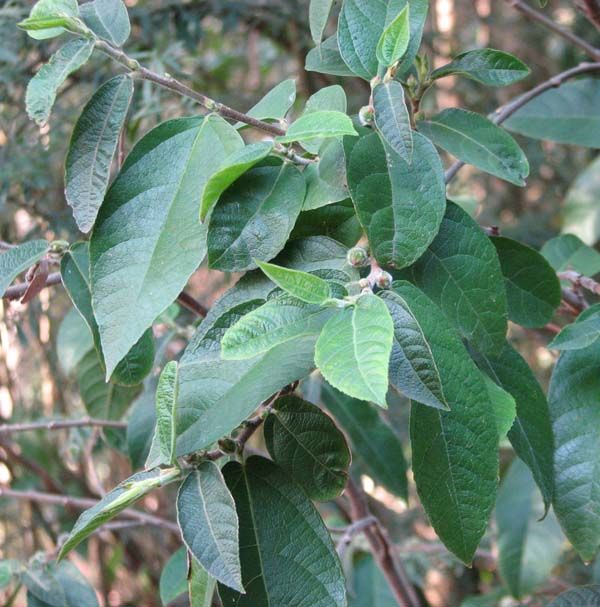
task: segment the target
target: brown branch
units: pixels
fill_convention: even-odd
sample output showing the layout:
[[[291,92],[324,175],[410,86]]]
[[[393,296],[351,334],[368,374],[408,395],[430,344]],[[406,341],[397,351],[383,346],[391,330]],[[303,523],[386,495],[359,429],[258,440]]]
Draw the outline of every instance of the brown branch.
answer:
[[[600,296],[600,283],[575,271],[566,271],[562,272],[558,272],[558,277],[562,280],[566,280],[572,283],[576,289],[582,288],[596,295]]]
[[[600,30],[600,2],[597,0],[575,0],[575,4],[578,6],[585,16],[596,28]]]
[[[84,417],[80,419],[40,421],[26,423],[4,424],[0,424],[0,435],[5,434],[10,434],[20,432],[38,430],[54,430],[70,428],[93,427],[126,428],[128,422],[96,419],[88,417]]]

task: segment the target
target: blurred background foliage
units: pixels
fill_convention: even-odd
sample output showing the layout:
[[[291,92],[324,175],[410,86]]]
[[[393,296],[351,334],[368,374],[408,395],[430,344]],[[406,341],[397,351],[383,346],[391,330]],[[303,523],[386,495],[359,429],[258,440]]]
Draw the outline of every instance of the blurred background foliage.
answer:
[[[297,78],[299,109],[309,95],[327,84],[341,83],[348,93],[350,113],[364,105],[369,90],[364,82],[304,72],[304,58],[312,46],[308,25],[308,0],[127,0],[133,28],[127,51],[157,72],[168,72],[218,100],[246,111],[272,87],[286,78]],[[79,236],[63,193],[63,165],[72,125],[94,89],[116,72],[114,63],[98,54],[63,86],[48,127],[40,128],[28,120],[23,107],[26,83],[61,42],[35,43],[14,25],[27,15],[32,4],[23,0],[0,0],[0,240],[14,243],[37,237],[75,241]],[[600,160],[594,161],[595,151],[519,138],[532,166],[528,187],[520,189],[466,167],[452,184],[450,196],[474,214],[483,226],[498,225],[503,233],[537,248],[564,229],[579,235],[587,244],[594,245],[600,235]],[[434,66],[442,65],[458,52],[477,47],[493,47],[514,53],[531,67],[531,77],[506,89],[488,89],[468,80],[445,79],[425,96],[422,108],[425,113],[456,105],[486,114],[534,84],[585,59],[581,52],[525,19],[500,0],[431,0],[423,50]],[[544,530],[543,543],[558,536],[558,554],[530,597],[521,603],[506,597],[499,580],[495,523],[491,528],[471,570],[462,566],[439,545],[420,508],[398,501],[364,471],[363,483],[372,498],[372,510],[381,517],[430,606],[545,605],[548,597],[568,586],[600,580],[600,565],[583,566],[572,552],[565,549],[555,526]],[[65,350],[57,354],[59,328],[71,305],[63,290],[47,289],[28,306],[0,304],[0,423],[60,415],[73,417],[84,414],[81,396]],[[130,473],[131,463],[125,452],[103,448],[95,431],[87,430],[29,433],[10,437],[0,435],[0,485],[95,497]],[[157,589],[164,564],[178,546],[177,538],[158,529],[134,529],[98,535],[90,540],[87,554],[75,554],[76,563],[98,590],[104,605],[160,606]],[[72,523],[75,511],[5,500],[0,503],[0,558],[26,559],[39,550],[52,550],[58,534]],[[137,87],[123,146],[127,151],[142,134],[166,118],[193,114],[199,107],[145,82]],[[544,334],[514,331],[512,335],[545,386],[553,362]],[[569,0],[551,0],[547,13],[594,44],[600,44],[600,34],[578,15]],[[235,277],[201,271],[194,276],[190,291],[207,306]],[[165,345],[158,357],[180,350],[190,317],[174,323],[177,311],[154,328]],[[361,584],[379,574],[364,556],[350,575],[350,586],[360,595]],[[170,516],[174,497],[167,491],[149,496],[143,505],[148,511]],[[399,402],[389,410],[388,419],[401,438],[406,435],[407,404]],[[142,426],[153,399],[152,380],[133,406]],[[533,489],[520,470],[511,470],[511,488],[503,498]],[[347,565],[364,545],[358,537],[344,557]],[[333,527],[345,524],[332,508],[329,521]],[[23,594],[17,594],[13,605],[23,605]],[[114,444],[125,437],[105,437]],[[543,569],[543,553],[535,557]]]

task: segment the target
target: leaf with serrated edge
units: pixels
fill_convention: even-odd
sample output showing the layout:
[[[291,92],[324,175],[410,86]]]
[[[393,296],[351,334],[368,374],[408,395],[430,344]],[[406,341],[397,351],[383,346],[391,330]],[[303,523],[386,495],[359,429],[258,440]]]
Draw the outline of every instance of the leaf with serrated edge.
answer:
[[[315,275],[300,271],[275,265],[270,263],[257,261],[259,268],[278,286],[291,295],[309,304],[322,304],[331,297],[331,290],[328,283],[324,280]]]
[[[382,136],[391,148],[409,163],[412,161],[413,145],[413,132],[411,126],[409,113],[406,105],[403,86],[399,82],[391,81],[376,87],[373,92],[373,97],[375,116],[375,123]]]

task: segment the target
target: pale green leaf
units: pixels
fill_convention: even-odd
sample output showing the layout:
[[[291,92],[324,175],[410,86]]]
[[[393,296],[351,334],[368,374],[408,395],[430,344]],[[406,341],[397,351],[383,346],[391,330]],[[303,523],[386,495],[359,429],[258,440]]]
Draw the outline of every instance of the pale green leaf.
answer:
[[[320,110],[306,113],[293,122],[287,130],[285,136],[280,136],[275,139],[280,143],[292,143],[298,141],[309,141],[314,139],[335,138],[346,136],[356,136],[357,132],[355,130],[351,119],[344,113],[337,111]]]
[[[335,139],[328,139],[319,147],[319,162],[309,164],[304,170],[307,188],[306,195],[303,206],[303,211],[314,210],[334,203],[343,201],[349,198],[349,193],[346,184],[346,164],[342,142]]]
[[[59,363],[63,371],[67,374],[71,373],[86,354],[94,347],[92,335],[84,319],[75,308],[71,308],[62,320],[58,332],[56,346],[57,355]]]
[[[276,121],[283,120],[285,116],[296,100],[296,83],[294,79],[288,79],[276,85],[255,105],[245,114],[258,120],[266,121],[271,120]],[[235,128],[241,128],[247,125],[243,123],[237,123]]]
[[[406,4],[404,7],[382,33],[376,48],[376,55],[379,63],[387,68],[393,65],[401,59],[407,51],[410,39],[410,4]]]
[[[28,18],[17,25],[28,30],[28,33],[32,38],[40,40],[55,37],[61,34],[65,31],[64,26],[70,25],[79,13],[77,0],[39,0],[32,8]],[[58,22],[53,26],[52,21]],[[63,23],[59,23],[62,19]]]
[[[190,557],[188,552],[189,565],[188,580],[188,586],[190,603],[190,607],[211,607],[213,603],[213,597],[216,585],[216,580],[208,574],[204,568],[193,558]]]
[[[579,237],[573,234],[563,234],[548,241],[543,247],[541,251],[542,255],[548,260],[551,265],[557,272],[571,269],[586,276],[592,276],[600,272],[600,254],[594,249],[585,244]]]
[[[309,11],[309,24],[312,38],[316,44],[320,44],[324,33],[334,1],[335,0],[310,0]]]
[[[159,582],[159,591],[160,597],[163,607],[166,607],[176,599],[187,591],[188,587],[187,576],[187,549],[182,547],[173,553],[164,566],[162,570]]]
[[[310,96],[306,103],[303,115],[310,113],[324,111],[329,111],[340,112],[346,115],[347,109],[347,98],[344,89],[338,85],[334,85],[319,89],[317,92]],[[320,154],[321,148],[325,142],[332,143],[332,139],[313,138],[312,139],[299,141],[299,143],[304,149],[313,154]],[[333,139],[338,145],[338,150],[341,146],[339,141]]]
[[[150,449],[150,453],[145,468],[151,468],[163,464],[175,464],[176,427],[178,380],[178,367],[176,361],[171,361],[165,365],[158,382],[156,393],[156,428],[153,443]]]
[[[80,6],[81,17],[86,24],[96,35],[105,40],[118,47],[122,46],[126,42],[129,37],[131,29],[127,8],[122,0],[92,0],[94,1],[85,3]]]
[[[412,160],[413,148],[413,132],[411,126],[409,113],[406,105],[403,86],[399,82],[391,81],[376,87],[373,92],[373,99],[375,115],[375,123],[386,143],[409,164]]]
[[[334,35],[324,41],[308,53],[306,59],[305,67],[306,71],[313,71],[331,75],[344,76],[354,76],[353,72],[346,65],[342,58],[338,47],[337,36]]]
[[[489,398],[492,405],[495,417],[497,430],[499,438],[503,439],[511,429],[516,417],[516,402],[512,395],[502,388],[486,375],[484,375],[484,379]]]
[[[260,269],[279,287],[294,297],[310,304],[322,305],[325,301],[331,297],[331,289],[328,283],[324,280],[315,275],[265,262],[257,262]]]
[[[597,312],[586,317],[586,319],[566,326],[560,332],[548,345],[548,349],[563,350],[578,350],[592,345],[600,336],[600,313]]]
[[[44,240],[32,240],[2,251],[0,251],[0,297],[3,296],[6,290],[17,276],[37,263],[44,255],[48,249],[48,242]]]

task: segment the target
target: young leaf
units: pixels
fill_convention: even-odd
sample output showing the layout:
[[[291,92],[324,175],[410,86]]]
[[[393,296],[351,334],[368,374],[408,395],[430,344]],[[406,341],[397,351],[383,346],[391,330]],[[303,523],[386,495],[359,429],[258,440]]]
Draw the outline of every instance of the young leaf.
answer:
[[[26,96],[26,109],[29,117],[42,127],[47,123],[59,88],[71,74],[87,62],[94,48],[93,42],[86,39],[75,39],[68,42],[55,53],[51,57],[48,63],[44,64],[30,81],[27,87]]]
[[[17,25],[28,31],[29,36],[35,39],[42,40],[58,36],[65,31],[64,26],[68,27],[79,14],[77,0],[39,0],[32,8],[28,18]]]
[[[204,257],[206,228],[198,223],[198,195],[208,178],[231,152],[241,147],[242,141],[235,129],[218,116],[210,115],[204,118],[190,118],[171,120],[158,126],[140,140],[129,155],[119,175],[109,190],[102,204],[90,242],[91,289],[94,309],[99,328],[108,376],[157,316],[173,302]]]
[[[389,368],[390,384],[397,390],[411,399],[436,408],[449,409],[443,390],[442,382],[436,360],[429,344],[427,334],[435,332],[438,321],[435,314],[436,310],[432,309],[432,313],[423,319],[426,325],[422,326],[411,311],[410,304],[397,293],[390,291],[384,291],[381,296],[388,308],[394,324],[394,337]]]
[[[390,147],[408,163],[412,162],[413,144],[413,133],[410,122],[410,117],[406,105],[403,86],[399,82],[391,81],[376,87],[373,93],[373,98],[375,114],[375,123],[383,138]]]
[[[438,234],[425,253],[410,269],[414,282],[435,302],[439,305],[446,316],[459,330],[464,337],[484,352],[497,351],[503,346],[507,329],[507,304],[500,264],[494,246],[473,219],[455,204],[448,202],[445,216]]]
[[[600,585],[591,584],[586,586],[576,587],[566,591],[560,595],[547,606],[549,607],[593,607],[600,602]]]
[[[274,461],[298,484],[303,488],[311,500],[328,501],[340,495],[345,487],[347,481],[351,455],[343,435],[330,418],[314,405],[295,396],[287,396],[277,400],[274,407],[265,421],[264,429],[265,441],[269,452]]]
[[[208,216],[214,207],[222,193],[241,176],[261,161],[265,159],[271,151],[273,147],[272,143],[265,142],[250,145],[235,151],[229,156],[225,160],[219,170],[209,177],[202,193],[200,208],[200,220],[204,221]]]
[[[425,251],[437,233],[441,223],[446,205],[444,174],[440,159],[433,145],[422,135],[414,133],[414,145],[412,163],[408,164],[393,150],[385,148],[377,133],[372,133],[358,139],[345,139],[348,183],[360,222],[366,230],[372,253],[380,264],[403,268],[415,262]]]
[[[301,488],[291,481],[288,476],[269,460],[254,456],[242,464],[231,462],[224,467],[223,472],[226,482],[234,497],[240,522],[240,551],[243,583],[246,593],[242,594],[220,584],[219,591],[224,607],[256,607],[261,604],[275,607],[300,607],[305,604],[308,588],[311,603],[323,607],[344,607],[346,603],[345,583],[340,564],[329,534],[317,511]]]
[[[600,336],[600,313],[596,312],[586,318],[586,319],[564,327],[561,331],[548,345],[548,349],[565,350],[576,350],[584,348],[593,344]]]
[[[303,206],[303,211],[315,209],[348,199],[349,193],[346,184],[346,166],[343,145],[339,140],[328,139],[319,147],[319,162],[308,165],[304,170],[304,175],[306,180],[307,190]]]
[[[588,78],[567,82],[558,88],[551,89],[534,98],[512,115],[504,124],[508,129],[528,137],[593,148],[600,148],[600,116],[597,111],[600,101],[600,80]]]
[[[354,399],[336,390],[327,383],[322,384],[321,397],[325,406],[332,414],[342,428],[350,441],[354,460],[358,460],[365,470],[376,482],[404,500],[408,501],[407,465],[399,438],[392,428],[381,417],[377,408],[366,402]]]
[[[462,161],[473,165],[480,169],[516,185],[525,186],[525,179],[529,174],[529,165],[526,157],[516,142],[508,133],[485,117],[469,111],[453,108],[444,110],[429,120],[418,122],[418,129],[434,143]]]
[[[334,0],[310,0],[309,11],[309,22],[312,39],[317,45],[321,43],[324,31],[326,27],[333,4]]]
[[[287,163],[256,167],[243,175],[222,195],[211,216],[208,231],[208,258],[210,267],[224,271],[240,271],[257,268],[256,259],[267,261],[273,258],[283,249],[302,206],[306,187],[304,177],[296,167]]]
[[[497,251],[505,281],[507,297],[509,319],[525,327],[544,327],[552,318],[561,301],[561,290],[559,281],[554,270],[541,254],[529,247],[514,240],[502,237],[490,238]]]
[[[386,68],[390,67],[400,60],[407,51],[410,39],[410,5],[406,4],[404,7],[382,33],[376,48],[376,56],[379,63]]]
[[[265,262],[257,262],[260,269],[279,287],[294,297],[310,304],[322,305],[327,299],[331,298],[331,290],[329,284],[324,280],[315,275]]]
[[[497,484],[498,464],[497,446],[498,436],[494,421],[494,414],[482,375],[468,356],[457,334],[449,322],[439,315],[436,330],[429,336],[432,353],[443,362],[439,368],[449,412],[415,403],[411,407],[410,433],[413,457],[413,469],[418,492],[426,512],[436,532],[446,547],[465,563],[470,563],[478,544],[486,529],[488,517],[494,505]],[[420,322],[430,314],[434,304],[415,287],[405,282],[394,283],[393,290],[411,304],[411,311]]]
[[[180,487],[177,498],[177,518],[185,545],[206,571],[220,582],[235,590],[243,592],[238,539],[238,520],[234,502],[218,466],[212,462],[206,461],[188,475]]]
[[[6,290],[17,276],[37,263],[44,255],[48,249],[48,242],[44,240],[32,240],[0,252],[0,297],[3,296]]]
[[[494,413],[498,435],[501,440],[505,437],[510,430],[516,418],[516,403],[512,395],[499,386],[486,375],[484,375],[484,380],[488,394]]]
[[[333,138],[358,135],[354,128],[352,121],[346,114],[338,111],[331,111],[324,110],[306,113],[293,122],[288,129],[285,136],[280,136],[275,139],[280,143],[292,143],[298,141],[308,141],[316,139]]]
[[[178,479],[181,473],[179,469],[174,468],[165,470],[157,469],[151,471],[136,473],[121,483],[115,488],[104,496],[97,504],[80,515],[58,555],[59,560],[63,558],[74,548],[91,534],[95,530],[154,489],[165,485]]]
[[[270,120],[277,121],[283,119],[296,100],[296,83],[294,79],[288,79],[278,84],[272,89],[255,105],[246,114],[258,120]],[[243,123],[237,123],[235,128],[241,128],[247,125]]]
[[[432,79],[438,79],[446,76],[455,75],[464,76],[487,86],[498,87],[506,86],[522,80],[529,75],[530,70],[524,63],[514,56],[505,52],[488,48],[464,52],[456,56],[452,62],[435,70],[432,74]]]
[[[305,70],[340,76],[353,76],[354,74],[345,63],[341,56],[338,45],[337,36],[334,35],[324,41],[315,48],[310,50],[306,57]]]
[[[216,580],[208,574],[204,568],[193,558],[188,554],[189,565],[188,570],[188,586],[190,603],[190,607],[211,607],[216,584]]]
[[[334,85],[320,89],[307,100],[303,116],[310,113],[326,111],[340,112],[345,115],[347,111],[347,98],[344,89],[338,85]],[[313,154],[319,154],[322,146],[325,142],[338,144],[338,150],[341,146],[341,142],[335,139],[311,138],[312,139],[299,141],[299,143],[304,149]]]
[[[394,327],[392,319],[385,303],[374,295],[367,294],[359,297],[353,305],[338,311],[327,321],[316,344],[315,363],[327,381],[335,387],[351,396],[362,400],[371,401],[386,408],[386,395],[388,388],[388,368],[393,339]]]
[[[96,35],[105,40],[118,47],[122,46],[126,42],[129,37],[131,29],[127,8],[122,0],[94,0],[91,2],[86,2],[80,6],[81,17],[86,24]]]
[[[572,234],[564,234],[547,241],[541,250],[541,253],[548,261],[555,271],[563,271],[568,269],[572,269],[586,276],[592,276],[600,272],[600,254],[596,250],[582,242],[580,238]]]
[[[184,546],[173,553],[164,566],[162,570],[159,582],[159,594],[163,607],[167,607],[171,603],[186,592],[188,588],[187,575],[187,548]]]
[[[498,529],[499,568],[501,576],[515,598],[520,598],[533,592],[549,578],[552,570],[558,563],[563,548],[564,538],[559,525],[553,513],[549,512],[544,518],[544,505],[531,473],[520,459],[515,457],[500,487],[496,507],[496,518]]]
[[[108,185],[113,157],[117,147],[119,138],[133,94],[133,79],[122,75],[113,78],[102,85],[87,103],[78,119],[73,131],[65,164],[65,193],[68,204],[72,207],[75,220],[80,230],[85,233],[89,232],[93,225]]]

